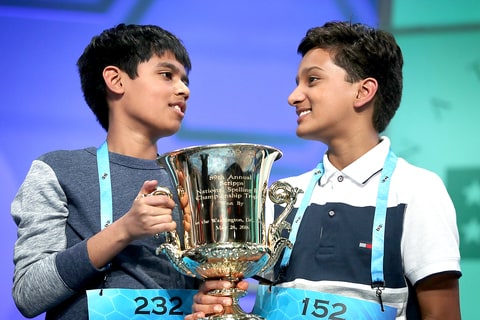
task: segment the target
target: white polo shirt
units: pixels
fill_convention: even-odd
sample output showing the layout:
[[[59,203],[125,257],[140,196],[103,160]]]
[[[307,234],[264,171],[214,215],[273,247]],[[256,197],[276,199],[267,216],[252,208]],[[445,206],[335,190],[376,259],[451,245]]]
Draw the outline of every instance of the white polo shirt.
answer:
[[[381,143],[347,167],[340,171],[333,166],[325,155],[323,159],[325,172],[313,191],[310,203],[304,214],[291,255],[289,266],[280,273],[280,286],[300,288],[349,296],[379,302],[378,298],[371,286],[371,255],[372,229],[379,182],[384,162],[390,148],[390,140],[383,136]],[[414,166],[399,157],[390,185],[386,223],[385,227],[384,272],[386,287],[382,294],[383,303],[398,309],[397,319],[405,319],[409,290],[408,284],[414,285],[418,281],[430,275],[445,271],[460,272],[459,240],[454,206],[440,177],[434,173]],[[313,171],[282,180],[306,191]],[[274,212],[279,213],[282,208],[267,202],[267,215],[271,220]],[[294,208],[288,218],[291,223],[304,194],[299,194]],[[278,263],[275,269],[278,277],[279,268]],[[283,235],[288,238],[288,232]]]

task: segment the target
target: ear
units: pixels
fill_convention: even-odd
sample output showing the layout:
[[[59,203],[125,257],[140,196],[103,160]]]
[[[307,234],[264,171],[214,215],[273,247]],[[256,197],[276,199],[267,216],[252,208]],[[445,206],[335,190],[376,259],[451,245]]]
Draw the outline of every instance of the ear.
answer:
[[[378,89],[378,83],[376,79],[372,78],[366,78],[358,82],[358,88],[354,103],[355,108],[356,107],[362,107],[368,104],[374,100],[376,93]]]
[[[112,66],[108,66],[104,68],[103,73],[103,77],[106,85],[107,91],[110,91],[117,94],[122,94],[124,91],[124,89],[122,81],[122,73],[118,67]]]

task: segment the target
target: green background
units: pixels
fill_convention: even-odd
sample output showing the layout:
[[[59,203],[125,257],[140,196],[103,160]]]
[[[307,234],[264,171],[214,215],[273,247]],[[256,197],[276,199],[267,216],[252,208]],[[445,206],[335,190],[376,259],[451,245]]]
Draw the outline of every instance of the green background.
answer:
[[[462,258],[461,264],[463,275],[460,281],[461,307],[463,319],[480,319],[478,310],[480,281],[480,110],[479,98],[480,90],[480,1],[449,1],[445,0],[430,1],[396,0],[393,5],[390,27],[402,48],[405,60],[404,73],[404,94],[400,109],[386,132],[391,138],[394,150],[413,164],[432,170],[442,177],[456,207]]]

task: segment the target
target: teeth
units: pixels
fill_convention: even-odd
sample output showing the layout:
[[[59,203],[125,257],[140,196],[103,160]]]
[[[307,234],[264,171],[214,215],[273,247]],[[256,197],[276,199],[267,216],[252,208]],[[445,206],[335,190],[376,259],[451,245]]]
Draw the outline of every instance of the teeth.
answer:
[[[174,105],[173,108],[179,111],[181,111],[181,109],[178,105]]]
[[[306,111],[302,111],[299,115],[299,117],[310,113],[312,111],[310,110],[304,110]]]

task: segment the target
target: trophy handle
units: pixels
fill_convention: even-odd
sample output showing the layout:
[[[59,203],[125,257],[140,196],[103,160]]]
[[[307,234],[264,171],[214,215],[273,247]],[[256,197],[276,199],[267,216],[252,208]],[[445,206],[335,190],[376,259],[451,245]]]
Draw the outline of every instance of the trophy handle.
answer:
[[[286,203],[286,206],[281,214],[275,220],[269,227],[269,240],[275,240],[280,237],[280,233],[285,229],[290,230],[290,223],[287,222],[286,219],[290,213],[297,199],[298,194],[304,191],[296,187],[292,187],[289,183],[280,181],[278,181],[273,183],[269,189],[269,196],[272,202],[277,204],[281,204]]]
[[[184,262],[183,257],[183,253],[177,245],[170,243],[166,242],[166,243],[160,245],[156,250],[156,254],[159,255],[162,253],[166,254],[172,263],[176,270],[185,275],[193,277],[197,277],[190,270],[189,266]],[[178,241],[178,236],[177,239]]]
[[[180,250],[181,248],[181,243],[178,235],[176,231],[172,231],[166,231],[165,234],[166,242],[175,246]],[[173,195],[169,188],[161,186],[157,186],[155,190],[152,192],[148,194],[144,195],[145,196],[152,196],[163,195],[168,197],[173,200]]]
[[[183,252],[181,250],[181,243],[177,231],[164,231],[166,241],[156,249],[156,254],[158,255],[163,251],[172,261],[176,261],[174,265],[177,270],[182,273],[193,277],[194,276],[182,259]],[[160,186],[157,186],[154,191],[144,196],[150,196],[163,195],[173,199],[173,195],[169,188]]]
[[[282,230],[286,230],[290,231],[291,227],[290,223],[286,221],[286,219],[292,210],[297,198],[298,194],[304,192],[301,189],[292,187],[289,183],[278,181],[272,184],[268,193],[271,201],[277,204],[287,203],[284,209],[282,212],[269,227],[268,232],[268,245],[272,255],[266,265],[262,268],[262,272],[271,268],[276,262],[285,247],[291,248],[292,244],[288,239],[281,237]]]

